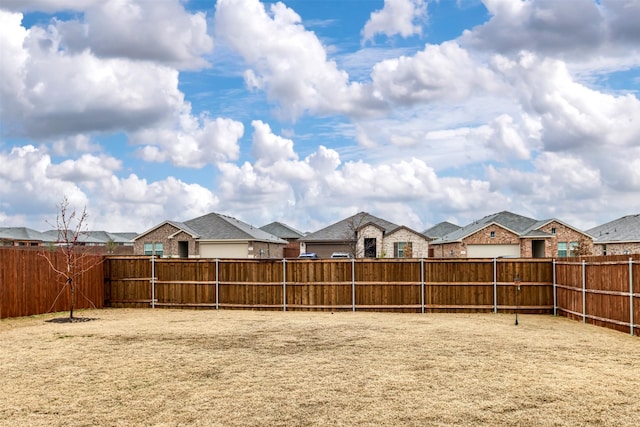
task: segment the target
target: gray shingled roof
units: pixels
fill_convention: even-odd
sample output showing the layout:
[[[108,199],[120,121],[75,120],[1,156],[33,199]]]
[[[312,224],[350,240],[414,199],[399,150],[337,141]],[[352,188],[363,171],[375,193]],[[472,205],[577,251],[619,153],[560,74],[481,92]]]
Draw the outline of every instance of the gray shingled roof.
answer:
[[[595,243],[633,242],[640,242],[640,214],[628,215],[598,226],[587,231],[587,233],[593,236]]]
[[[284,244],[288,243],[287,242],[273,235],[230,216],[215,213],[211,213],[186,221],[181,224],[194,231],[200,240],[245,240]]]
[[[421,233],[430,238],[440,238],[446,235],[454,232],[462,228],[459,226],[446,221],[443,221],[424,231]]]
[[[475,221],[434,241],[435,244],[459,241],[468,236],[480,230],[493,223],[497,224],[519,235],[521,235],[532,229],[538,222],[537,220],[519,215],[507,211],[503,211],[498,213],[486,216],[484,218]]]
[[[368,224],[374,224],[384,230],[386,234],[400,227],[399,225],[390,222],[377,217],[365,212],[361,212],[357,214],[312,233],[311,233],[300,239],[302,241],[309,242],[316,241],[320,242],[337,241],[341,242],[350,240],[354,230]]]
[[[138,233],[126,232],[115,233],[104,231],[81,231],[77,242],[84,243],[105,244],[111,241],[118,243],[132,243],[137,234]],[[60,232],[57,230],[48,230],[42,233],[44,242],[56,243],[60,241],[59,236]],[[72,238],[72,233],[69,229],[67,232],[71,240]]]
[[[40,232],[26,227],[0,227],[0,239],[9,240],[25,240],[40,241],[48,243],[57,243],[59,240],[59,230],[48,230],[44,232]],[[130,243],[136,235],[136,233],[112,233],[104,231],[87,231],[81,233],[78,241],[84,243],[106,243],[111,240],[117,243]]]
[[[44,241],[43,233],[26,227],[0,227],[0,239],[7,240],[19,240]]]
[[[304,233],[299,231],[294,228],[277,221],[260,227],[260,229],[266,232],[281,238],[284,239],[298,239],[304,236]]]

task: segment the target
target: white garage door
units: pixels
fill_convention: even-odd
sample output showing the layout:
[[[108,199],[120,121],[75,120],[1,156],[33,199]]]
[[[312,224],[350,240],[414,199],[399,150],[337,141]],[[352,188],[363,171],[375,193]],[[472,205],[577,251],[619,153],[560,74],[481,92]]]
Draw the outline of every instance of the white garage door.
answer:
[[[520,249],[519,245],[467,245],[467,258],[491,258],[503,256],[516,257],[520,257]]]
[[[248,258],[248,243],[203,243],[201,242],[199,247],[200,249],[200,258]]]

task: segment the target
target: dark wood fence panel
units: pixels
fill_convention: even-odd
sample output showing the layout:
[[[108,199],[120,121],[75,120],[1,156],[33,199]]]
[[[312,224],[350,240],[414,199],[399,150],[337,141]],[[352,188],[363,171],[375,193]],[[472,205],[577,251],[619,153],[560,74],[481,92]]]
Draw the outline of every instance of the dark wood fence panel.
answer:
[[[59,280],[57,274],[51,267],[40,251],[11,248],[0,248],[0,318],[16,317],[54,312],[67,311],[70,306],[70,293]],[[76,294],[75,309],[96,307],[100,309],[103,305],[104,284],[101,257],[96,258],[92,255],[87,255],[90,262],[95,265],[89,270],[79,276],[76,285]],[[48,251],[47,255],[52,261],[56,268],[62,269],[65,264],[61,253]]]
[[[355,260],[353,264],[355,276],[355,305],[358,309],[373,310],[389,310],[405,312],[420,312],[422,308],[422,292],[421,265],[419,260],[389,259],[380,259],[378,260]]]
[[[110,290],[108,294],[114,307],[127,306],[127,299],[133,307],[151,306],[151,293],[154,288],[155,305],[164,306],[305,310],[389,310],[410,312],[431,311],[524,311],[538,313],[552,313],[551,263],[537,260],[444,260],[396,259],[352,260],[348,259],[326,260],[213,260],[197,259],[179,260],[139,258],[108,257],[108,271],[106,281]],[[520,278],[521,290],[517,292],[514,283],[516,277]],[[151,268],[155,270],[152,287]],[[498,293],[494,299],[494,288]],[[494,279],[494,267],[497,275]]]
[[[632,327],[635,335],[640,335],[640,306],[640,296],[637,291],[638,283],[638,257],[631,258],[627,256],[625,261],[621,256],[598,258],[603,261],[596,261],[591,257],[578,262],[565,261],[556,263],[556,277],[558,292],[558,311],[561,315],[588,323],[630,333]]]
[[[350,260],[340,260],[327,261],[309,260],[295,260],[286,262],[286,276],[287,310],[344,310],[352,308],[351,296],[352,274],[352,265]]]
[[[105,305],[118,308],[129,307],[136,308],[149,307],[151,303],[152,290],[151,283],[151,263],[149,257],[107,257],[104,261],[105,283]]]

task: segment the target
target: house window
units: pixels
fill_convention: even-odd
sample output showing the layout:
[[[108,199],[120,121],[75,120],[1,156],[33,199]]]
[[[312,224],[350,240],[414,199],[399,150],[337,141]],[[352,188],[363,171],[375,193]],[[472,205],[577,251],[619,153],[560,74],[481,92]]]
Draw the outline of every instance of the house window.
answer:
[[[554,226],[551,230],[551,234],[554,235],[556,234],[556,229]]]
[[[567,257],[567,242],[558,242],[558,257],[563,258],[563,257]]]
[[[412,257],[412,242],[397,242],[395,243],[394,244],[394,256],[395,258],[399,258]]]
[[[154,251],[156,256],[161,257],[163,256],[163,245],[164,244],[156,242],[154,246]]]
[[[603,256],[606,256],[607,254],[607,246],[605,243],[603,246],[602,244],[603,252]]]
[[[161,243],[156,242],[155,244],[153,243],[144,243],[144,255],[150,256],[155,254],[156,256],[161,257],[163,256],[163,244]]]
[[[364,256],[367,258],[375,258],[377,254],[376,243],[376,239],[374,238],[365,238],[364,241]]]
[[[570,252],[569,256],[573,257],[578,256],[579,243],[577,242],[570,242],[569,246]]]
[[[495,231],[491,231],[490,234],[490,238],[495,238]]]

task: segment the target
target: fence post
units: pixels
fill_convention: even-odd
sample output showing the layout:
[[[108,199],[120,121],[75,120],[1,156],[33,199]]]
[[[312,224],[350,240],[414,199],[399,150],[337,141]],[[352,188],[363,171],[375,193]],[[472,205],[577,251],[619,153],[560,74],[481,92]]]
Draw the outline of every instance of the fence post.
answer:
[[[355,260],[353,257],[351,260],[351,266],[352,286],[352,311],[355,312],[356,310],[355,289]]]
[[[494,256],[493,261],[493,312],[497,314],[497,260]]]
[[[151,260],[151,302],[152,308],[155,308],[155,257],[152,253]]]
[[[424,258],[421,258],[421,264],[420,262],[421,268],[421,313],[424,314],[425,312],[425,290],[424,269]]]
[[[583,258],[582,263],[582,309],[583,323],[586,323],[586,262]]]
[[[629,286],[630,308],[630,334],[634,337],[634,307],[633,300],[634,302],[633,275],[633,259],[629,257]]]
[[[553,259],[552,264],[553,287],[553,315],[557,317],[557,293],[556,272],[556,261],[557,260]]]
[[[219,308],[219,260],[217,257],[215,260],[215,302],[216,310],[220,309]]]
[[[284,258],[282,259],[283,267],[283,311],[287,312],[287,307],[286,303],[287,299],[286,288],[286,259]]]

